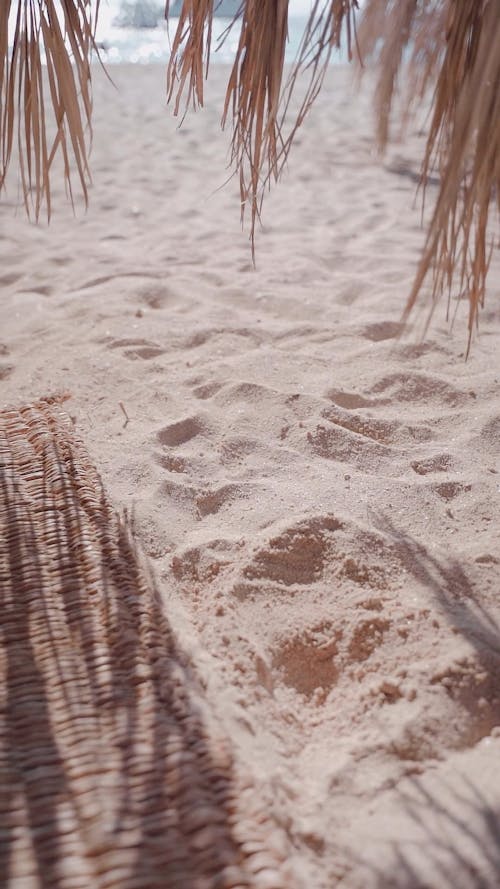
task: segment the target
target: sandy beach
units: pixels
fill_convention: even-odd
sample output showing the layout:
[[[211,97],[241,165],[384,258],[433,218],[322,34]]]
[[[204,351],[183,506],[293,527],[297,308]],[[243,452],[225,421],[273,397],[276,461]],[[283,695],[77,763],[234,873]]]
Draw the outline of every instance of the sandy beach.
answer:
[[[493,257],[488,298],[467,362],[467,302],[451,300],[452,325],[446,319],[446,303],[438,305],[422,342],[426,306],[404,333],[400,321],[424,239],[416,184],[425,140],[421,122],[411,123],[403,139],[396,128],[387,156],[378,157],[373,146],[372,95],[369,78],[358,96],[345,69],[332,67],[316,105],[299,133],[282,181],[266,198],[254,270],[247,230],[240,230],[238,185],[226,169],[229,135],[219,132],[226,69],[213,66],[204,110],[187,116],[180,130],[165,105],[165,72],[160,66],[112,67],[113,85],[96,69],[91,204],[73,215],[61,177],[54,177],[53,220],[34,225],[19,206],[14,170],[0,204],[0,409],[67,392],[66,407],[116,509],[126,512],[159,582],[164,610],[176,638],[203,682],[206,709],[230,740],[235,763],[250,777],[285,851],[291,889],[499,889],[500,875],[500,556],[498,511],[500,495],[500,319],[498,254]]]

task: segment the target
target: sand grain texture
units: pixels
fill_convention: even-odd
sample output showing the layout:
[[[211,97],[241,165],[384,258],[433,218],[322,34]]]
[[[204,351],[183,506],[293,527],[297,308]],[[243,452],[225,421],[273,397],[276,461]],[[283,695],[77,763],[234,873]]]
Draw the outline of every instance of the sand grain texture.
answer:
[[[16,183],[11,180],[1,211],[0,406],[23,404],[50,393],[70,391],[66,406],[116,508],[129,510],[133,530],[154,565],[172,638],[204,685],[198,698],[229,744],[235,778],[249,769],[257,798],[278,837],[297,886],[307,889],[497,889],[500,869],[498,757],[500,753],[500,529],[499,258],[493,257],[489,296],[469,360],[465,363],[467,303],[451,300],[458,317],[451,332],[441,305],[422,344],[416,328],[401,338],[400,319],[423,241],[414,187],[425,138],[416,124],[382,161],[373,152],[370,92],[352,99],[343,69],[332,71],[290,158],[290,172],[266,201],[254,271],[247,237],[238,230],[237,183],[224,187],[226,141],[217,128],[225,73],[214,67],[205,109],[178,129],[165,110],[161,68],[113,68],[117,91],[97,75],[91,208],[73,220],[60,187],[50,228],[32,226],[16,209]],[[150,885],[139,873],[137,887]]]

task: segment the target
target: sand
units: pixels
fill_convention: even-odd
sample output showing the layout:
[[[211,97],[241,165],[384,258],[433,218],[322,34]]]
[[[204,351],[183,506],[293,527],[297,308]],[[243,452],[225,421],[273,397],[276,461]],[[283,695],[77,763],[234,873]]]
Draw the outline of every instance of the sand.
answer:
[[[282,184],[267,197],[253,270],[247,234],[239,228],[238,183],[225,183],[227,140],[218,127],[225,70],[214,67],[205,109],[178,128],[164,108],[164,73],[160,67],[112,68],[115,87],[96,75],[90,208],[73,217],[60,180],[55,181],[53,220],[35,227],[18,208],[14,175],[0,205],[1,247],[0,408],[67,391],[66,405],[116,507],[127,513],[158,578],[166,614],[177,639],[201,678],[211,714],[230,739],[234,760],[251,773],[270,820],[285,838],[292,884],[305,889],[471,889],[500,886],[500,686],[500,559],[498,505],[500,494],[499,261],[493,258],[489,296],[469,360],[465,362],[467,305],[452,298],[453,329],[441,304],[422,343],[416,325],[401,338],[400,318],[423,241],[415,182],[425,138],[418,123],[380,159],[373,151],[370,91],[353,99],[343,69],[333,70],[310,118],[300,133]]]

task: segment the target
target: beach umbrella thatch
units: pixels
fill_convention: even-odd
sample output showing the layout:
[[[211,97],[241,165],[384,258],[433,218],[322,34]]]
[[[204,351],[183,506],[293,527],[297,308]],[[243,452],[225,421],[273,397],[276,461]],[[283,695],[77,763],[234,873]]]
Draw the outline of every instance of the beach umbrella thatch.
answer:
[[[231,164],[239,177],[242,212],[249,214],[252,246],[266,188],[279,177],[297,131],[318,94],[332,53],[342,47],[363,65],[373,59],[378,65],[376,138],[381,148],[387,144],[391,109],[403,70],[407,73],[404,106],[409,112],[431,90],[431,114],[421,172],[423,188],[431,171],[439,175],[440,186],[405,314],[413,307],[427,279],[431,286],[431,310],[444,290],[469,298],[469,340],[484,299],[492,242],[490,215],[500,196],[500,7],[497,0],[366,0],[361,9],[358,0],[314,0],[295,63],[289,70],[285,65],[289,0],[242,0],[231,27],[239,27],[238,47],[228,80],[221,125],[231,127]],[[91,115],[91,55],[100,0],[3,0],[0,11],[0,187],[4,181],[15,139],[18,145],[19,168],[26,206],[38,215],[44,202],[50,215],[50,170],[57,150],[63,154],[65,176],[71,193],[71,157],[86,201],[89,170],[87,152]],[[186,107],[202,105],[212,46],[212,26],[218,0],[183,0],[168,65],[168,96],[177,114]],[[54,113],[55,130],[49,139],[45,112],[50,101]],[[9,17],[14,22],[13,41],[7,38]],[[47,80],[42,77],[42,47],[46,58]],[[301,96],[292,113],[291,99],[301,90]],[[168,19],[171,3],[167,0],[165,14]]]

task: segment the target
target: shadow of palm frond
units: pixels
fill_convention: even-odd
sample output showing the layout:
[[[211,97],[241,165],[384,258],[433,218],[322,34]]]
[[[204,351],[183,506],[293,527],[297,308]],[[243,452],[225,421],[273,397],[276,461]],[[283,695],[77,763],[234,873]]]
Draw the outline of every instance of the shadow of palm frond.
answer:
[[[394,544],[401,563],[407,572],[427,588],[431,593],[454,629],[470,642],[480,658],[490,661],[492,654],[500,671],[500,624],[480,600],[466,570],[464,561],[450,555],[445,558],[431,552],[423,543],[418,541],[406,531],[396,527],[388,515],[370,509],[370,516],[376,527],[383,531]]]
[[[215,729],[198,680],[165,615],[158,590],[126,524],[112,509],[97,473],[60,406],[47,401],[0,413],[0,665],[2,696],[0,710],[0,873],[6,887],[22,885],[44,889],[119,887],[123,889],[216,889],[228,886],[254,887],[255,874],[266,868],[279,888],[291,884],[281,875],[282,855],[268,848],[272,827],[250,782],[237,778],[227,739]]]
[[[451,677],[448,692],[469,714],[466,732],[462,740],[464,744],[472,745],[490,733],[495,726],[500,725],[500,627],[495,616],[485,605],[476,592],[467,570],[466,562],[450,554],[446,556],[431,552],[425,545],[394,525],[389,516],[371,511],[372,518],[377,527],[385,533],[394,544],[402,566],[431,593],[444,617],[457,635],[462,637],[472,648],[474,661],[470,681],[457,682]],[[443,678],[439,674],[430,682],[438,682]]]
[[[433,551],[395,523],[387,513],[369,509],[370,519],[393,545],[402,568],[431,594],[453,631],[471,646],[474,659],[471,684],[452,683],[448,692],[466,712],[466,730],[461,735],[461,746],[448,752],[445,760],[427,763],[421,774],[403,777],[396,785],[381,794],[371,812],[361,813],[355,836],[363,851],[349,847],[345,856],[350,864],[338,889],[424,889],[497,889],[500,884],[500,783],[497,777],[499,741],[493,729],[500,724],[500,627],[494,615],[482,602],[471,580],[466,561],[448,553]]]
[[[346,886],[365,886],[371,889],[497,889],[500,870],[500,800],[497,787],[491,788],[491,769],[496,765],[498,750],[489,752],[483,751],[482,773],[478,782],[469,779],[466,762],[446,763],[425,775],[406,779],[388,795],[385,805],[379,806],[373,822],[363,826],[370,833],[366,843],[370,847],[368,855],[353,854]]]
[[[407,813],[423,837],[422,847],[434,873],[439,877],[439,886],[462,889],[495,889],[500,871],[500,799],[493,804],[464,771],[458,769],[451,774],[449,767],[447,775],[434,776],[431,780],[411,779],[412,790],[401,793],[401,801]],[[409,874],[413,873],[409,858],[401,849],[398,856],[400,865]],[[490,767],[495,759],[491,755]]]

